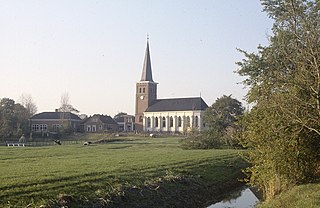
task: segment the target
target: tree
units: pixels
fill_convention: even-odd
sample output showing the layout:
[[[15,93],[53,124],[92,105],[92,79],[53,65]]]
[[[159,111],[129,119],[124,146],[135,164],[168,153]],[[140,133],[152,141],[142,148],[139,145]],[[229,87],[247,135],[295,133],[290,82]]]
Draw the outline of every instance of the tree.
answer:
[[[61,105],[59,109],[58,109],[60,113],[60,118],[62,127],[63,127],[62,131],[67,132],[72,132],[73,130],[73,129],[70,124],[69,120],[71,116],[71,113],[79,113],[80,111],[73,107],[70,103],[69,94],[67,93],[65,93],[61,95],[61,99],[60,101]]]
[[[242,144],[249,148],[246,158],[253,165],[245,171],[248,173],[250,183],[259,187],[264,193],[265,197],[269,199],[294,184],[310,181],[319,176],[320,162],[320,73],[320,1],[302,0],[263,0],[264,11],[274,20],[273,33],[269,41],[269,45],[265,47],[259,46],[257,54],[239,50],[245,55],[245,59],[238,63],[239,67],[238,73],[246,78],[243,83],[249,87],[247,102],[255,104],[251,112],[245,115],[241,121],[242,126],[244,130],[241,135]]]
[[[59,112],[79,113],[80,111],[73,107],[70,103],[70,98],[68,93],[65,93],[61,95],[60,103],[61,103],[60,107],[59,108]]]
[[[7,98],[2,98],[4,99],[0,99],[0,137],[5,138],[7,137],[20,136],[24,133],[27,133],[29,129],[28,126],[28,120],[29,116],[27,111],[22,105],[18,104],[16,104],[14,100]]]
[[[235,123],[237,121],[238,117],[242,115],[244,111],[244,107],[242,106],[241,102],[236,99],[232,98],[231,95],[228,96],[224,95],[222,97],[217,99],[209,108],[207,108],[204,114],[204,123],[206,124],[207,130],[205,134],[209,138],[214,141],[211,143],[216,145],[214,146],[226,145],[233,146],[239,143],[235,140],[234,133],[236,128]]]
[[[13,125],[16,129],[14,133],[17,136],[21,136],[21,135],[26,133],[29,132],[29,123],[28,119],[30,118],[30,111],[19,103],[16,103],[14,106],[14,125]]]
[[[34,115],[37,111],[37,107],[34,101],[33,100],[32,96],[29,94],[23,94],[21,95],[19,100],[21,105],[25,107],[28,112],[29,116],[30,116]]]
[[[242,115],[244,111],[241,102],[229,96],[223,95],[222,97],[217,99],[204,113],[203,120],[206,127],[205,131],[201,134],[197,131],[195,131],[189,135],[186,139],[183,140],[181,147],[185,149],[206,149],[219,148],[226,145],[231,147],[235,147],[239,146],[239,142],[237,138],[235,133],[238,127],[234,124],[238,119],[238,117]]]
[[[0,100],[0,136],[3,137],[10,137],[13,135],[14,127],[14,107],[15,103],[14,100],[8,98],[4,98]]]

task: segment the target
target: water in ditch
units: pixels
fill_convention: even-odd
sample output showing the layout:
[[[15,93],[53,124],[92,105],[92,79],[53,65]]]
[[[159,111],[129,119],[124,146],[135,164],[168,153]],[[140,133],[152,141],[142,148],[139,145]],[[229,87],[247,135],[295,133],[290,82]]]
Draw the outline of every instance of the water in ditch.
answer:
[[[232,194],[227,198],[217,203],[211,205],[207,208],[254,208],[255,206],[259,201],[259,200],[255,195],[248,187],[244,187],[244,189],[237,191]]]

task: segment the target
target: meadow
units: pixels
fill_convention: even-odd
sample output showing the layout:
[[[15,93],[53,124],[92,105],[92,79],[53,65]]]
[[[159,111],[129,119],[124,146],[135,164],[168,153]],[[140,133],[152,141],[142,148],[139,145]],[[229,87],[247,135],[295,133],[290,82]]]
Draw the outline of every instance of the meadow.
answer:
[[[179,137],[156,138],[144,137],[129,137],[107,138],[103,135],[96,135],[92,138],[88,137],[84,140],[99,141],[105,142],[84,146],[81,142],[77,144],[46,146],[42,147],[0,147],[0,207],[60,207],[64,205],[71,207],[122,207],[151,207],[178,206],[183,203],[186,207],[201,203],[205,204],[220,199],[228,190],[239,184],[238,179],[242,178],[241,171],[247,164],[240,158],[238,150],[184,150],[180,148]]]

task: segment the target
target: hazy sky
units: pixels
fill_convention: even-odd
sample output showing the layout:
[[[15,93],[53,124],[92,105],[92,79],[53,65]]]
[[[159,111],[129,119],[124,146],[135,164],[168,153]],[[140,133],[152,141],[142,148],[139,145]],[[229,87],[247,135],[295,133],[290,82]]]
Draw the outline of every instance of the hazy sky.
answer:
[[[201,95],[209,106],[219,97],[231,94],[241,102],[247,91],[238,83],[243,79],[233,72],[237,69],[236,62],[244,57],[235,48],[239,48],[255,52],[258,44],[267,45],[268,37],[271,33],[272,22],[262,10],[259,0],[94,0],[0,0],[0,98],[8,97],[17,101],[22,93],[31,94],[38,108],[38,112],[51,111],[60,106],[60,98],[63,93],[69,93],[70,103],[82,113],[90,115],[96,113],[114,115],[119,112],[134,114],[135,104],[135,85],[141,75],[147,35],[149,33],[153,78],[158,84],[158,98],[181,97],[193,97]]]

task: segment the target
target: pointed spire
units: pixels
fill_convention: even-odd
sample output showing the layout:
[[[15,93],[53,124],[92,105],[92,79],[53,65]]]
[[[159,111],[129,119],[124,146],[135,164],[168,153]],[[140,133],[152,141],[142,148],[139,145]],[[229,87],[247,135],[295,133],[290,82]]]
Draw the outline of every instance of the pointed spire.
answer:
[[[147,36],[147,45],[145,53],[144,63],[142,73],[141,80],[139,81],[147,81],[154,82],[152,77],[151,62],[149,48],[149,36]]]

